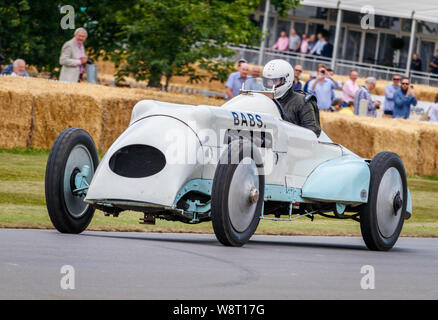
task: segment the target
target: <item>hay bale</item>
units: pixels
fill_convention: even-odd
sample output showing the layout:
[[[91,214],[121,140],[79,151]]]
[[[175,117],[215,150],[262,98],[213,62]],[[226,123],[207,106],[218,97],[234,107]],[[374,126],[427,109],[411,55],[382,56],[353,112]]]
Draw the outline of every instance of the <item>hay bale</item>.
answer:
[[[342,145],[362,157],[372,159],[378,152],[389,151],[397,153],[403,161],[407,172],[411,174],[415,174],[419,173],[418,164],[419,151],[418,146],[420,135],[418,130],[419,124],[414,122],[401,120],[384,119],[364,117],[354,117],[333,113],[321,112],[321,118],[322,128],[330,137],[333,141]]]
[[[126,99],[120,98],[116,99],[112,98],[113,99],[103,99],[102,102],[103,107],[102,122],[102,135],[99,141],[99,150],[106,151],[123,131],[128,127],[131,115],[132,109],[139,100],[133,99]]]
[[[418,172],[424,175],[434,175],[438,176],[438,125],[428,124],[430,125],[423,125],[419,130],[420,139],[419,148]]]
[[[58,134],[65,129],[71,127],[77,127],[88,131],[95,141],[99,141],[102,133],[102,111],[101,104],[93,97],[75,94],[48,93],[38,94],[35,98],[34,128],[33,137],[31,141],[32,148],[46,149],[50,149]]]
[[[0,148],[14,148],[19,147],[24,148],[28,146],[29,142],[29,138],[31,133],[32,119],[33,96],[19,91],[4,90],[0,89]]]

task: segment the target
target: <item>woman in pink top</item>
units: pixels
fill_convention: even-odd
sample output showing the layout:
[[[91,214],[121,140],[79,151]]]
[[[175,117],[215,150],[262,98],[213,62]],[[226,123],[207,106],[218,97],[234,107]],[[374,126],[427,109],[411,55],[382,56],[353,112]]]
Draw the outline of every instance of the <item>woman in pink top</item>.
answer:
[[[280,36],[275,44],[271,49],[276,49],[280,51],[287,51],[289,48],[289,39],[285,31],[282,31],[280,35]]]
[[[355,93],[359,90],[359,86],[356,83],[358,77],[358,73],[356,71],[352,70],[350,73],[350,79],[346,81],[343,87],[343,95],[342,99],[346,105],[347,104],[354,100]]]

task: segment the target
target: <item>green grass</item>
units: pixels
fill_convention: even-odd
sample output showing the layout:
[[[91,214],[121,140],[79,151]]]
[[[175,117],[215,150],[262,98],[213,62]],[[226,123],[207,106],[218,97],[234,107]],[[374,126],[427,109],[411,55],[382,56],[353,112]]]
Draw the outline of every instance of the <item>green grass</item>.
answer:
[[[44,183],[45,167],[48,156],[48,151],[42,150],[23,149],[5,150],[0,149],[0,227],[7,228],[53,228],[47,213],[44,196]],[[413,217],[405,223],[402,233],[403,236],[438,237],[438,177],[427,177],[409,176],[408,183],[413,197]],[[358,222],[329,219],[317,216],[313,222],[306,218],[291,222],[261,221],[256,234],[307,235],[360,235],[360,228]],[[203,223],[196,225],[189,225],[178,222],[172,222],[157,220],[156,225],[141,225],[137,223],[143,214],[134,212],[122,212],[118,218],[104,216],[102,212],[96,211],[95,217],[87,230],[170,232],[182,232],[213,233],[211,223]]]

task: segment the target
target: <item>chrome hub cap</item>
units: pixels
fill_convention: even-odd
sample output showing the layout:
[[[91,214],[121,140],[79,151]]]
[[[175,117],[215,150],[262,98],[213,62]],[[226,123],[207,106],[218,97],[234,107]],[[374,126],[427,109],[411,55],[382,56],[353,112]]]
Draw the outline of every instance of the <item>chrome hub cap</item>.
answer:
[[[84,165],[89,166],[90,172],[94,173],[94,166],[93,161],[91,155],[88,150],[84,145],[76,145],[72,150],[67,160],[65,169],[64,174],[64,198],[66,206],[70,215],[75,218],[80,218],[87,211],[89,206],[84,202],[84,198],[77,196],[72,193],[72,178],[72,174],[75,174],[82,169]],[[92,177],[91,173],[87,178],[88,185],[89,183],[90,185]]]
[[[379,186],[376,206],[378,227],[381,234],[386,238],[388,238],[392,236],[396,230],[401,217],[401,213],[403,204],[403,184],[402,179],[398,170],[392,167],[386,171],[382,178]]]
[[[228,207],[231,224],[236,231],[243,232],[248,228],[253,220],[259,197],[259,177],[258,177],[256,164],[253,159],[245,158],[237,167],[232,178],[229,190],[228,201]]]

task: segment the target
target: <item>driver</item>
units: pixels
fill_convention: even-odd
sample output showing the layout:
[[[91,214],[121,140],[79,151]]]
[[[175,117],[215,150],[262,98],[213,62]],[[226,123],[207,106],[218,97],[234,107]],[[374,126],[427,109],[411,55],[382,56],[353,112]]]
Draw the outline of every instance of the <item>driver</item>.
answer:
[[[321,130],[319,118],[319,111],[316,102],[316,98],[312,95],[307,95],[301,91],[294,91],[292,88],[294,76],[294,71],[292,67],[287,61],[280,59],[275,59],[267,63],[263,70],[263,84],[265,88],[270,89],[274,88],[274,101],[280,105],[284,120],[311,130],[319,137]]]

